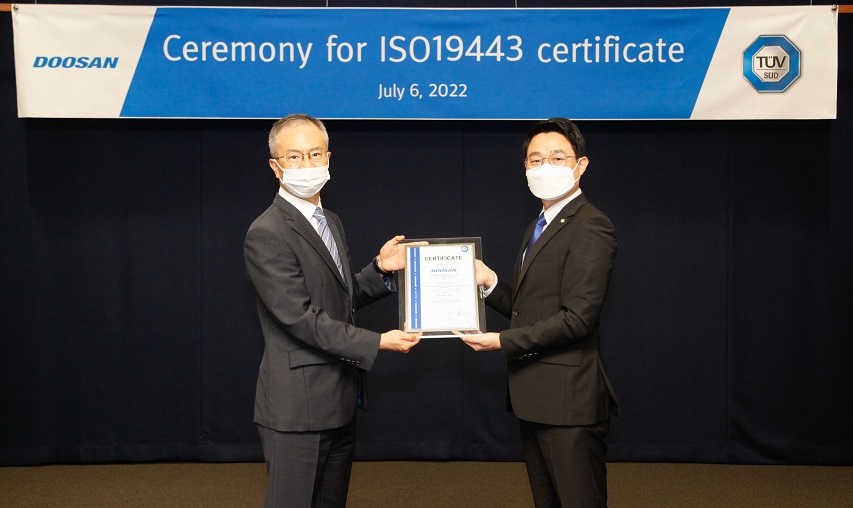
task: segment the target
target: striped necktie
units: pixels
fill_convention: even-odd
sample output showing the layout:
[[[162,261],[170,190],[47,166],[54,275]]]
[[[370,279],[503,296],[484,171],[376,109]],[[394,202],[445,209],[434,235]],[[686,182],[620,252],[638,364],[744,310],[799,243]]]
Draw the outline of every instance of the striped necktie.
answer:
[[[346,278],[344,274],[337,246],[333,237],[325,216],[321,208],[317,207],[314,212],[313,216],[318,222],[317,230],[320,237],[330,253],[341,275],[346,283]]]

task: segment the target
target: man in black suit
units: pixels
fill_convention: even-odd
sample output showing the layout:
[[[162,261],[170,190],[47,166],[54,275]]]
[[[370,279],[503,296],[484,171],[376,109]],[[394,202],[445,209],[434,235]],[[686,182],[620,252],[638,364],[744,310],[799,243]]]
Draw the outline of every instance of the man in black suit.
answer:
[[[379,349],[407,352],[419,341],[419,335],[393,330],[382,334],[355,327],[355,310],[393,292],[392,272],[404,267],[405,259],[399,236],[387,241],[373,261],[357,273],[353,271],[341,219],[321,206],[320,190],[328,179],[329,137],[322,122],[305,114],[285,116],[274,124],[269,134],[270,164],[280,187],[272,205],[251,224],[243,244],[247,273],[257,293],[257,305],[265,346],[257,383],[254,419],[258,426],[268,472],[265,507],[345,507],[355,444],[355,407],[366,404],[364,372],[370,370]]]
[[[528,227],[515,265],[513,285],[507,283],[481,262],[478,266],[478,283],[488,289],[486,303],[510,319],[510,329],[463,338],[474,350],[501,350],[508,362],[509,403],[520,422],[524,458],[536,507],[603,507],[607,505],[606,476],[606,442],[611,412],[618,415],[618,406],[600,354],[599,321],[616,255],[615,229],[606,215],[592,205],[578,185],[589,164],[583,135],[574,123],[564,118],[553,118],[534,125],[523,144],[527,178],[531,192],[543,201],[542,215]]]

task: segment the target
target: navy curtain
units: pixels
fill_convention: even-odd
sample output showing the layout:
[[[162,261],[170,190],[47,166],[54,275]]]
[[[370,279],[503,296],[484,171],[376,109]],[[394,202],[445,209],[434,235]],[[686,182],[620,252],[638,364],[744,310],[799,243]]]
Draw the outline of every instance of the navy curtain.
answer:
[[[12,50],[0,53],[0,288],[0,465],[181,460],[220,461],[262,460],[252,414],[256,373],[263,347],[252,291],[243,267],[242,240],[251,221],[271,203],[278,186],[267,164],[266,136],[272,121],[49,120],[17,118]],[[603,324],[603,350],[624,415],[612,423],[609,460],[830,464],[853,464],[853,379],[851,338],[853,289],[853,150],[853,32],[841,15],[837,121],[579,122],[588,142],[590,163],[581,187],[615,224],[620,246]],[[323,204],[343,218],[356,264],[367,264],[384,241],[396,234],[418,237],[481,236],[485,262],[508,278],[525,229],[541,207],[525,186],[520,145],[531,121],[329,121],[332,179],[323,191]],[[369,377],[371,408],[359,414],[358,457],[363,460],[396,459],[520,460],[516,419],[505,411],[505,362],[499,353],[475,353],[456,339],[424,341],[407,356],[383,352]],[[382,332],[397,326],[397,300],[392,296],[360,312],[360,325]],[[418,2],[426,7],[511,7],[513,2]],[[393,2],[332,2],[333,6],[400,6]],[[11,24],[0,23],[2,45],[12,48]],[[500,330],[508,321],[488,311],[489,330]],[[587,6],[579,2],[560,2],[565,7]]]

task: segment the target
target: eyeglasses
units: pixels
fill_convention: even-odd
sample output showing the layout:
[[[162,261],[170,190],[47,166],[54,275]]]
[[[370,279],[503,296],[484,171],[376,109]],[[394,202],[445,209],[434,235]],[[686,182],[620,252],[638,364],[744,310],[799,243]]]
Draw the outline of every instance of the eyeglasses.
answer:
[[[327,152],[323,150],[313,150],[307,153],[295,152],[290,152],[285,155],[273,158],[276,159],[283,159],[284,164],[288,167],[292,168],[296,168],[300,166],[307,155],[307,157],[312,165],[318,165],[326,160],[327,156]]]
[[[569,158],[576,158],[576,156],[559,153],[560,154],[555,154],[548,157],[543,157],[536,155],[529,156],[523,160],[528,169],[534,169],[540,167],[546,160],[551,166],[561,167],[566,166]]]

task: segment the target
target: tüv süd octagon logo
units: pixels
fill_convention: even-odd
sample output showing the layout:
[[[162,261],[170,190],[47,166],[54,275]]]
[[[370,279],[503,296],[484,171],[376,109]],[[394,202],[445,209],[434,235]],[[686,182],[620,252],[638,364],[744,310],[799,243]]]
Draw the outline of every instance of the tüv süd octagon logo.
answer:
[[[780,35],[762,35],[747,47],[743,54],[743,75],[758,92],[783,92],[796,80],[800,77],[801,71],[800,63],[801,59],[800,51],[787,37]]]

